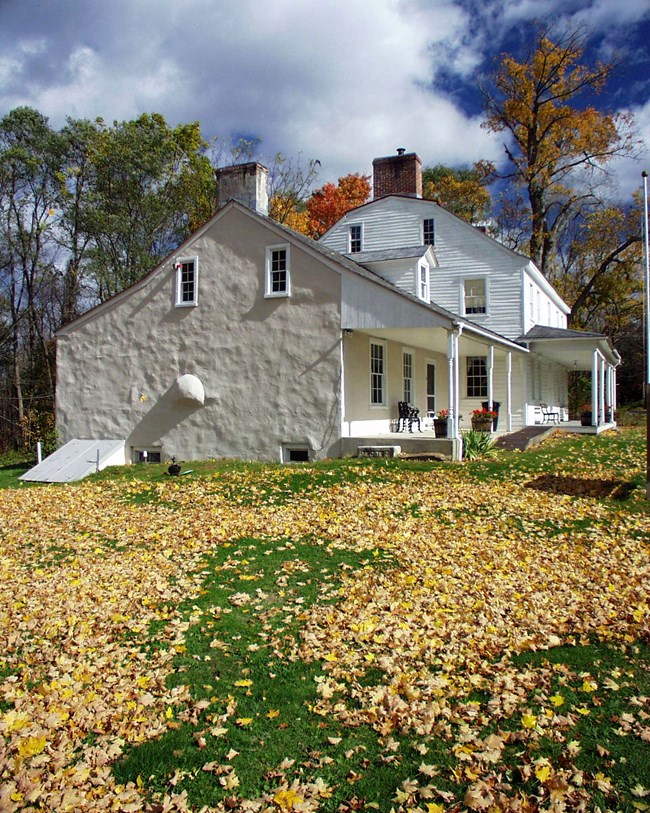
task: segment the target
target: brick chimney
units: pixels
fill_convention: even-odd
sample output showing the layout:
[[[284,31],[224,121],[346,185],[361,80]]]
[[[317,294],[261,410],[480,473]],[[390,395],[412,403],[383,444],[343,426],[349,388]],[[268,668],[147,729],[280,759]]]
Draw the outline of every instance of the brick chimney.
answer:
[[[247,163],[216,169],[217,185],[217,207],[221,208],[230,200],[235,200],[263,215],[268,215],[268,193],[267,189],[268,169],[264,166],[256,162]]]
[[[373,198],[377,199],[391,194],[411,196],[422,198],[422,166],[420,158],[414,153],[406,153],[404,148],[397,148],[397,155],[373,159]]]

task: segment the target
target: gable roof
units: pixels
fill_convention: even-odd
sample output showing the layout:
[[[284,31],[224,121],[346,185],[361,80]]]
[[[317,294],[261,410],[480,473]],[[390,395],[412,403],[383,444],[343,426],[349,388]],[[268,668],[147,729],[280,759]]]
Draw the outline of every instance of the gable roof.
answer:
[[[417,198],[409,195],[391,194],[369,201],[346,212],[320,239],[321,241],[343,222],[349,219],[354,219],[355,213],[373,206],[383,206],[392,199],[402,200],[407,202],[411,205],[434,207],[445,217],[451,218],[475,240],[481,241],[492,249],[517,262],[518,266],[524,269],[565,314],[570,313],[570,309],[553,286],[545,276],[528,256],[505,245],[487,233],[485,229],[467,222],[434,200],[423,198]]]
[[[522,353],[528,353],[526,348],[510,340],[434,303],[427,303],[390,282],[383,277],[346,256],[302,234],[255,211],[235,200],[231,200],[141,279],[104,302],[99,304],[59,329],[55,335],[63,336],[100,312],[148,285],[150,280],[164,267],[191,249],[192,244],[221,219],[227,216],[229,212],[235,210],[266,226],[269,230],[300,246],[320,259],[338,273],[345,271],[363,278],[428,310],[449,323],[450,328],[462,325],[466,329],[477,336]],[[409,249],[423,252],[412,256],[421,256],[431,247],[427,246],[420,246]]]

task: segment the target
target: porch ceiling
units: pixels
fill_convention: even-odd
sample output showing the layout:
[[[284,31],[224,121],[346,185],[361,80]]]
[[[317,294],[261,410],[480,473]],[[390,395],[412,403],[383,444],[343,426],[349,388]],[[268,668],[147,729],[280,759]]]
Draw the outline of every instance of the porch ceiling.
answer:
[[[411,328],[382,328],[360,329],[355,331],[402,344],[406,347],[417,347],[432,352],[440,353],[446,356],[448,347],[448,333],[446,327],[429,327],[423,328],[413,327]],[[479,340],[464,332],[460,338],[461,355],[485,355],[487,342]],[[506,351],[502,346],[494,344],[495,352]]]
[[[613,352],[611,347],[606,339],[598,338],[563,339],[541,339],[530,341],[528,345],[530,350],[559,364],[569,370],[586,371],[591,371],[593,364],[593,354],[595,350],[599,350],[610,364],[617,365],[620,360]]]

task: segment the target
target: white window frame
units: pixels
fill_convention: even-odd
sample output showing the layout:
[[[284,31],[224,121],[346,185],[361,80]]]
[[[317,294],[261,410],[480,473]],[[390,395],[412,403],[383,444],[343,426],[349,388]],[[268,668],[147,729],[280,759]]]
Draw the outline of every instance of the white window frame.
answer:
[[[309,462],[312,458],[312,451],[308,444],[300,443],[287,443],[282,445],[280,452],[280,459],[282,464],[289,464],[299,462]],[[306,453],[307,461],[303,461],[291,460],[292,452],[298,452],[304,454]]]
[[[175,307],[194,307],[198,305],[199,260],[198,256],[187,256],[177,258],[174,263],[175,271]],[[193,264],[193,277],[192,279],[193,295],[192,299],[183,299],[183,266]]]
[[[422,223],[422,245],[435,245],[435,220],[432,216],[427,218],[423,218]],[[425,235],[425,222],[431,222],[432,240],[428,242]]]
[[[364,235],[363,222],[356,222],[354,223],[350,223],[348,227],[348,253],[361,253],[363,250]],[[359,229],[359,247],[358,251],[353,250],[352,243],[353,239],[352,234],[353,229]]]
[[[161,463],[163,460],[162,446],[142,446],[140,447],[131,447],[131,458],[133,463]]]
[[[480,356],[466,356],[466,374],[465,378],[466,396],[468,398],[477,398],[486,399],[488,396],[488,360],[487,356],[478,355]],[[476,360],[483,360],[485,371],[485,389],[478,393],[473,392],[470,395],[470,365]],[[477,380],[484,376],[472,376],[472,380]]]
[[[428,264],[424,262],[419,262],[417,270],[417,288],[416,295],[423,301],[430,302],[430,269]]]
[[[410,404],[414,404],[414,385],[415,355],[413,350],[409,348],[402,348],[402,391],[403,395],[402,400]]]
[[[431,413],[435,414],[436,410],[436,361],[431,358],[425,358],[425,377],[426,399],[426,413],[428,417]],[[433,392],[429,392],[429,368],[433,367],[433,380],[434,388]],[[430,406],[431,400],[432,398],[432,406]]]
[[[371,407],[386,407],[387,378],[387,345],[385,341],[371,338],[369,342],[369,402]],[[374,345],[382,348],[382,360],[381,371],[375,371],[373,368],[374,356],[373,358],[373,349]],[[379,391],[381,396],[381,400],[373,400],[376,389],[374,375],[379,375]]]
[[[471,318],[480,317],[487,315],[489,310],[489,289],[488,278],[485,276],[475,276],[463,278],[461,285],[461,298],[462,304],[461,313]],[[467,307],[467,302],[468,296],[466,287],[468,283],[476,283],[478,282],[483,283],[484,289],[484,310],[480,311],[469,311]],[[481,297],[473,295],[474,300]]]
[[[277,244],[266,247],[265,264],[265,298],[285,298],[291,296],[291,265],[290,244]],[[285,251],[285,289],[273,291],[273,264],[274,252]]]

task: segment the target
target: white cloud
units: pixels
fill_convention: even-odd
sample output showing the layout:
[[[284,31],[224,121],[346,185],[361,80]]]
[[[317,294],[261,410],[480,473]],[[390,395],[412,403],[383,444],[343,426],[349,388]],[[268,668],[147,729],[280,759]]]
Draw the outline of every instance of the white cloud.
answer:
[[[353,171],[369,171],[373,157],[389,154],[399,145],[418,152],[425,163],[470,163],[480,157],[498,159],[502,153],[499,138],[480,129],[480,116],[435,82],[440,76],[471,84],[486,55],[501,50],[507,30],[523,20],[575,10],[592,9],[595,19],[606,21],[615,0],[533,0],[372,0],[272,0],[113,0],[67,0],[62,4],[43,4],[34,0],[8,0],[0,9],[0,112],[21,104],[33,105],[60,127],[66,116],[125,120],[150,111],[162,112],[170,124],[199,120],[205,136],[258,135],[263,139],[262,152],[319,158],[323,166],[322,181]],[[644,0],[616,1],[628,15],[642,15]]]

